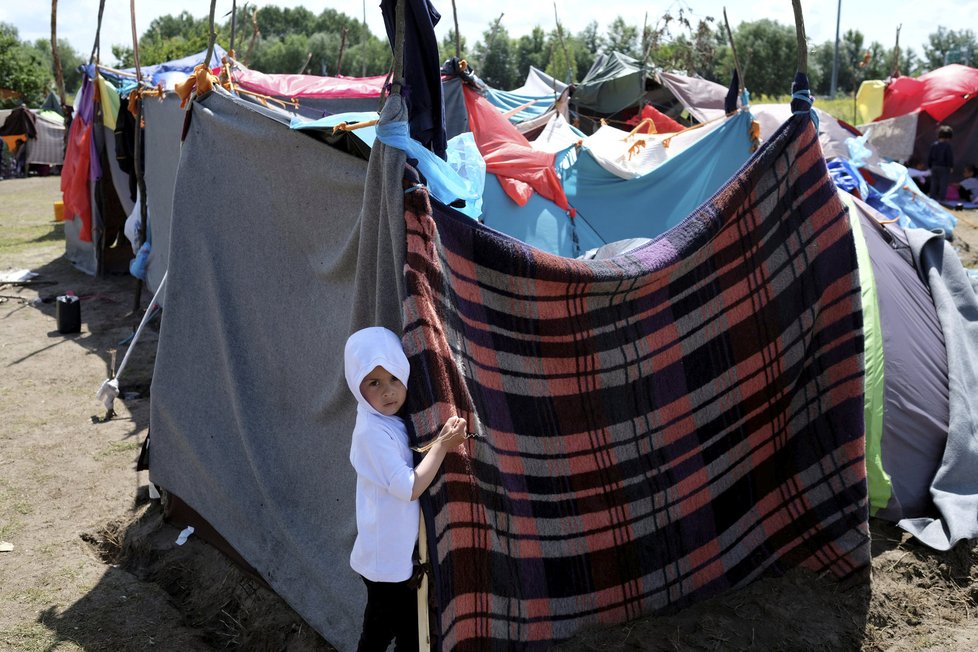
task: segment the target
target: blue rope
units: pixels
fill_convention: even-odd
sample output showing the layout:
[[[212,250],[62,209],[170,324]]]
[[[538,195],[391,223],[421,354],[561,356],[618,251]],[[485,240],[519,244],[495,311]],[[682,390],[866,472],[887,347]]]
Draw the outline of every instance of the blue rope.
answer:
[[[792,94],[792,100],[801,100],[807,102],[811,108],[808,111],[817,130],[819,127],[819,119],[817,113],[813,108],[814,98],[807,89],[801,91],[797,91]],[[794,111],[793,114],[802,114],[806,112],[804,109],[800,111]]]

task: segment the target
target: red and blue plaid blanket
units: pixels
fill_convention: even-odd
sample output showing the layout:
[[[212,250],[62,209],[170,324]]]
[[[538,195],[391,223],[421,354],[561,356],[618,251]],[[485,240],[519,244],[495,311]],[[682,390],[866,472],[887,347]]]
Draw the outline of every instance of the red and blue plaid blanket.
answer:
[[[433,588],[441,650],[541,649],[578,631],[684,605],[798,566],[846,579],[870,564],[863,431],[863,334],[855,249],[846,210],[836,196],[808,116],[794,116],[719,193],[676,228],[638,251],[612,259],[581,261],[551,256],[452,213],[420,201],[406,210],[407,242],[404,342],[412,367],[408,398],[415,444],[429,441],[452,412],[464,412],[480,436],[447,461],[423,503],[434,567]]]

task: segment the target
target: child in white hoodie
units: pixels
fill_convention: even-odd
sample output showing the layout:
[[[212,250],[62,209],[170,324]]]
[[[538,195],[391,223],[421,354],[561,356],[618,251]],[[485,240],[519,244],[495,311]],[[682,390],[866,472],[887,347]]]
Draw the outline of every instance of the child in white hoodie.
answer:
[[[419,533],[419,510],[417,499],[431,484],[447,452],[458,446],[466,437],[466,421],[458,417],[450,418],[420,463],[415,468],[405,425],[398,413],[405,401],[409,364],[398,337],[385,327],[371,327],[357,331],[348,338],[345,349],[345,374],[348,385],[357,400],[357,419],[352,438],[350,458],[357,474],[356,505],[357,534],[350,560],[351,566],[364,579],[368,594],[358,652],[385,651],[392,638],[396,640],[396,651],[418,650],[417,609],[416,590],[408,585],[413,573],[413,553]]]

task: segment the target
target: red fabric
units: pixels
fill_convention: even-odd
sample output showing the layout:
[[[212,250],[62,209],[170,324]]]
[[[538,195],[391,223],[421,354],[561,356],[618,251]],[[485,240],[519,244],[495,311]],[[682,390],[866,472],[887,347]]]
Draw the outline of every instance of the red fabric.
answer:
[[[72,121],[61,176],[61,188],[63,195],[63,207],[65,218],[69,220],[80,217],[82,224],[79,240],[86,242],[92,242],[92,218],[89,189],[89,172],[90,168],[92,124],[88,124],[79,116]]]
[[[563,189],[561,181],[554,168],[556,154],[540,152],[531,148],[526,138],[488,101],[470,88],[462,87],[470,126],[477,145],[485,160],[487,172],[497,175],[504,192],[520,206],[524,206],[535,191],[573,214]]]
[[[310,75],[276,74],[266,74],[248,69],[234,70],[235,82],[247,90],[266,95],[278,97],[321,99],[379,98],[386,76],[380,76],[360,78],[344,77],[326,77]]]
[[[651,118],[656,128],[656,133],[674,133],[682,131],[686,128],[679,123],[656,109],[651,104],[645,104],[642,109],[641,112],[625,123],[634,126],[644,119]]]
[[[918,109],[927,113],[937,121],[941,122],[978,94],[978,69],[958,64],[951,64],[924,74],[917,78],[900,77],[889,83],[884,92],[883,113],[877,120],[881,120],[906,114]]]

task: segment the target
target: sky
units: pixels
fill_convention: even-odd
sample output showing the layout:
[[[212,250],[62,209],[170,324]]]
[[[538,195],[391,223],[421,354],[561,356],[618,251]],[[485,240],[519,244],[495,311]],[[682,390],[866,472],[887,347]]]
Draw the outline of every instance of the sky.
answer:
[[[881,3],[862,0],[802,0],[807,35],[812,44],[834,40],[839,7],[840,35],[849,29],[857,29],[865,35],[867,44],[876,40],[888,48],[893,46],[897,27],[901,25],[900,42],[902,47],[912,47],[920,54],[929,34],[942,25],[952,29],[974,28],[962,25],[961,18],[978,16],[978,0],[889,0],[881,10]],[[563,27],[577,34],[592,20],[597,20],[601,33],[617,15],[641,30],[647,12],[652,23],[667,11],[675,15],[680,9],[693,18],[712,16],[721,23],[725,5],[733,30],[740,22],[768,18],[786,25],[794,25],[791,0],[755,0],[734,4],[716,0],[671,0],[638,3],[633,1],[555,0]],[[554,5],[553,1],[494,0],[474,3],[458,1],[460,31],[470,46],[475,44],[498,16],[504,14],[502,24],[512,37],[522,36],[538,25],[549,31],[554,25]],[[58,37],[69,41],[73,48],[87,58],[94,44],[99,0],[58,0]],[[34,0],[3,0],[0,4],[0,21],[17,26],[21,40],[50,38],[50,3]],[[362,18],[365,10],[367,23],[374,35],[383,37],[384,29],[378,0],[369,0],[365,3],[331,0],[250,0],[259,6],[304,7],[317,14],[327,7]],[[142,36],[154,18],[187,10],[196,17],[208,17],[210,4],[208,0],[136,0],[137,33]],[[125,0],[106,0],[101,39],[103,53],[110,53],[113,44],[132,45],[129,2]],[[452,5],[449,0],[431,0],[443,16],[435,33],[440,41],[453,26]],[[223,22],[231,10],[232,0],[217,0],[216,19]]]

